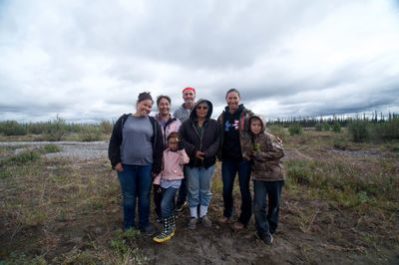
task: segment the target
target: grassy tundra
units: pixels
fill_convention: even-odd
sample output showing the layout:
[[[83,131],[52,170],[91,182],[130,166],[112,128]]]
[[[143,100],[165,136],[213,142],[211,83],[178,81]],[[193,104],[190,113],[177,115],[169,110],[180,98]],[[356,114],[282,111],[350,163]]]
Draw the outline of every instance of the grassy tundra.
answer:
[[[310,128],[270,125],[270,130],[284,140],[286,155],[284,162],[287,174],[281,211],[281,223],[273,246],[267,247],[253,236],[255,232],[253,221],[247,230],[236,233],[231,228],[215,224],[211,229],[199,228],[194,232],[185,229],[186,217],[184,213],[179,216],[177,234],[170,243],[161,246],[153,244],[152,240],[135,231],[122,232],[121,199],[118,181],[106,158],[90,160],[78,160],[63,158],[49,158],[46,154],[61,151],[57,144],[49,144],[38,148],[25,150],[19,146],[0,146],[0,264],[181,264],[185,263],[206,264],[318,264],[399,264],[399,139],[397,135],[386,139],[376,134],[393,135],[386,132],[396,125],[365,122],[358,125],[350,125],[336,129],[324,125]],[[59,139],[89,141],[83,130],[99,131],[94,140],[108,139],[111,126],[105,122],[100,125],[76,125],[77,130],[68,129],[68,125],[61,119],[60,123],[41,124],[46,133],[33,134],[34,124],[24,126],[30,130],[27,134],[3,133],[1,141],[20,140],[49,140],[50,135],[63,136]],[[213,188],[214,197],[210,209],[211,218],[215,220],[222,214],[222,204],[220,170],[216,170]],[[354,138],[356,129],[361,133],[366,132],[367,137]],[[45,126],[55,126],[53,132]],[[235,189],[235,195],[239,198],[239,192]],[[61,128],[61,132],[57,135],[57,128]],[[16,129],[19,123],[14,123]],[[354,129],[349,126],[359,126]]]

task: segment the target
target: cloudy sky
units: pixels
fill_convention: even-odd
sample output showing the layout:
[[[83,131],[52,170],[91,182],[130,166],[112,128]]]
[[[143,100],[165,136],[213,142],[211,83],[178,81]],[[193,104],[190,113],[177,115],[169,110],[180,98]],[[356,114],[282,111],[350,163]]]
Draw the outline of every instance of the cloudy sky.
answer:
[[[391,0],[219,0],[183,1],[139,0],[97,1],[71,0],[60,1],[46,0],[0,0],[0,120],[45,121],[55,118],[57,114],[68,121],[79,122],[115,119],[123,113],[134,111],[135,100],[140,91],[151,91],[153,96],[164,94],[171,96],[173,108],[182,103],[181,90],[186,86],[196,87],[198,97],[211,99],[218,114],[223,108],[225,92],[233,86],[241,91],[243,103],[254,111],[269,118],[370,112],[374,110],[399,112],[399,2]]]

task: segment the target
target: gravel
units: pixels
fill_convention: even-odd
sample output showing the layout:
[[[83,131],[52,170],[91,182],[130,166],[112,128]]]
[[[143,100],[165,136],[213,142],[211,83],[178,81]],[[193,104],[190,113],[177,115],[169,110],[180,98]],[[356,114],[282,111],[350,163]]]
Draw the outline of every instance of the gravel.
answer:
[[[62,151],[55,153],[51,153],[45,154],[45,157],[50,158],[64,158],[82,160],[94,160],[98,159],[107,158],[108,142],[106,141],[99,141],[95,142],[0,142],[0,147],[11,147],[15,155],[23,151],[28,150],[34,150],[50,144],[59,146]]]

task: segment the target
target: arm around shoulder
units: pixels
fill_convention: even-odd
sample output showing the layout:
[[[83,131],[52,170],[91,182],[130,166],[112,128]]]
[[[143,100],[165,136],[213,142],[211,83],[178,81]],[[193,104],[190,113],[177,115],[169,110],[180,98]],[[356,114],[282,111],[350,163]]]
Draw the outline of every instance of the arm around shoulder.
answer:
[[[281,141],[280,143],[275,136],[265,132],[265,136],[262,144],[265,145],[265,148],[261,148],[254,153],[255,160],[256,159],[260,161],[265,161],[278,160],[285,156],[284,151]]]

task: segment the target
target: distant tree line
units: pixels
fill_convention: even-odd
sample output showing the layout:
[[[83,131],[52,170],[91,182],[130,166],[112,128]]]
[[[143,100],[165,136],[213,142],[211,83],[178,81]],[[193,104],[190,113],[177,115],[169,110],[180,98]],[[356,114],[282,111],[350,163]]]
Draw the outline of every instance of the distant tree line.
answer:
[[[96,124],[82,123],[68,123],[61,117],[57,116],[55,119],[45,122],[35,122],[21,123],[13,120],[9,120],[0,122],[0,135],[7,136],[41,135],[41,138],[37,138],[38,140],[53,141],[58,141],[65,140],[68,135],[76,134],[78,136],[73,140],[88,141],[93,141],[102,139],[102,134],[110,134],[112,130],[113,124],[108,121],[102,121]]]
[[[352,140],[355,142],[382,141],[391,140],[399,140],[399,114],[390,112],[386,115],[375,111],[368,115],[365,114],[361,115],[357,115],[352,117],[335,115],[327,117],[293,117],[286,119],[278,119],[268,122],[269,126],[275,126],[288,128],[290,135],[297,135],[302,134],[302,128],[313,128],[317,131],[332,131],[340,134],[342,127],[346,127]]]
[[[306,128],[314,127],[318,124],[327,124],[331,126],[337,123],[342,127],[347,127],[351,123],[355,121],[366,121],[372,123],[386,123],[399,118],[399,114],[390,112],[384,115],[382,112],[379,113],[376,111],[369,114],[364,113],[352,116],[342,115],[322,116],[304,116],[306,117],[298,116],[294,116],[287,118],[276,118],[278,119],[268,121],[268,124],[277,125],[285,127],[288,127],[294,124],[299,124],[301,127]]]

